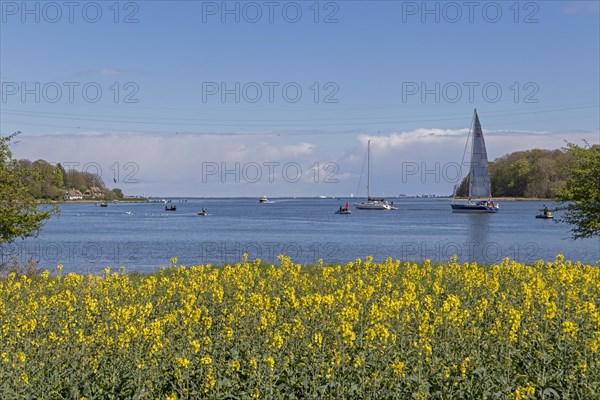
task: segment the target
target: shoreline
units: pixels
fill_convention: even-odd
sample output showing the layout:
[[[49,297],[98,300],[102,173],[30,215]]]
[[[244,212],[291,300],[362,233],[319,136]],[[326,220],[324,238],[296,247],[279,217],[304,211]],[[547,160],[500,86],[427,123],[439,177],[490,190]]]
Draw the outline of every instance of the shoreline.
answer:
[[[93,204],[106,202],[104,203],[145,203],[149,201],[146,199],[135,199],[113,200],[104,200],[100,199],[90,200],[83,199],[81,200],[67,200],[57,201],[45,200],[43,201],[39,200],[38,203],[41,204],[57,204],[80,203],[88,203]]]
[[[491,200],[496,201],[541,201],[554,202],[558,201],[557,199],[549,198],[537,198],[515,197],[495,197]],[[467,198],[457,198],[457,200],[467,200]]]
[[[110,203],[159,203],[162,201],[156,201],[144,198],[138,199],[108,200],[97,199],[65,200],[56,201],[48,200],[37,200],[41,204],[56,204],[79,203],[99,203],[103,202]],[[255,199],[252,197],[245,197],[164,197],[165,199],[174,200],[214,200],[225,199],[240,200]],[[505,197],[494,197],[492,201],[540,201],[555,202],[559,200],[550,198]],[[339,197],[320,199],[313,197],[287,197],[273,197],[270,199],[285,199],[308,200],[356,200],[362,198],[354,197]],[[391,201],[412,200],[419,199],[428,200],[432,199],[453,201],[452,197],[418,197],[407,196],[398,198],[387,198]],[[468,200],[467,198],[457,197],[453,200]]]

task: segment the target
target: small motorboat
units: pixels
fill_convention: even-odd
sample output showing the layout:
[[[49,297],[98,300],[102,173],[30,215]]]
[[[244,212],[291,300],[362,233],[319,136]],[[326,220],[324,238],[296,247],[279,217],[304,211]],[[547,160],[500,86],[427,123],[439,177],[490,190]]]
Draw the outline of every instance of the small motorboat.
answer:
[[[542,219],[553,219],[553,215],[551,211],[549,209],[545,208],[540,210],[541,212],[541,214],[536,215],[535,218]]]
[[[351,214],[351,211],[347,209],[343,208],[340,210],[335,211],[335,214],[339,214],[346,215]]]
[[[201,216],[208,216],[208,212],[207,210],[203,208],[202,210],[197,212],[198,215]]]
[[[174,204],[169,205],[165,206],[165,211],[176,211],[176,205]]]
[[[335,211],[335,214],[340,214],[344,215],[351,214],[351,211],[350,211],[348,202],[347,201],[345,207],[341,206],[340,206],[338,210]]]
[[[107,202],[102,202],[101,204],[100,202],[100,207],[108,207],[108,206]]]
[[[262,195],[259,200],[259,203],[264,204],[264,203],[268,203],[268,199],[266,195]]]

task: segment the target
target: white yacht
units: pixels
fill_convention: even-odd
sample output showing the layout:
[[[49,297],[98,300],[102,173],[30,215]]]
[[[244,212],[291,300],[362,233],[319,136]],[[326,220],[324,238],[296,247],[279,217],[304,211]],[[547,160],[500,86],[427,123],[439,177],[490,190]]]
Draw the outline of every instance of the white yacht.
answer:
[[[367,149],[367,202],[355,203],[355,207],[358,209],[369,210],[397,210],[397,208],[393,206],[393,202],[389,203],[382,198],[377,199],[370,196],[370,141],[369,139]]]

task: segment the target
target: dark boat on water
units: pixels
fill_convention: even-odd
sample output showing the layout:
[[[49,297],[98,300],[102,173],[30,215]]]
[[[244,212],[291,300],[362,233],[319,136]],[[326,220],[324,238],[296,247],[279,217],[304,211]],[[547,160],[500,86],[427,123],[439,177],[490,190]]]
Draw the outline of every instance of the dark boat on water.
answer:
[[[545,205],[543,209],[540,209],[541,213],[541,214],[536,215],[535,218],[540,219],[553,219],[553,215],[551,211],[546,207],[545,208]]]
[[[176,205],[174,204],[170,205],[165,206],[165,211],[176,211]]]
[[[340,206],[339,209],[334,213],[337,214],[342,214],[344,215],[351,214],[351,211],[350,211],[348,202],[347,201],[345,207]]]
[[[200,216],[208,216],[208,210],[204,208],[196,213]]]

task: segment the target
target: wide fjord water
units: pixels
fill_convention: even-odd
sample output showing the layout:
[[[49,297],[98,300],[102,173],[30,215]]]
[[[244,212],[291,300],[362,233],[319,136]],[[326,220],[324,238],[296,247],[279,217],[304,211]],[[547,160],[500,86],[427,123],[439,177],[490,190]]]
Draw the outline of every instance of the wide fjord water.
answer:
[[[600,239],[571,240],[568,225],[534,218],[543,204],[553,207],[551,202],[515,201],[502,202],[498,214],[473,215],[451,213],[448,199],[395,199],[396,211],[379,211],[357,210],[351,205],[352,215],[335,215],[335,211],[347,199],[273,199],[269,204],[260,204],[254,199],[205,199],[172,200],[178,211],[166,212],[163,203],[112,203],[107,207],[86,203],[60,204],[60,215],[47,222],[40,235],[2,248],[2,261],[15,257],[21,261],[36,260],[42,268],[54,270],[59,263],[68,271],[97,273],[109,265],[113,270],[124,266],[129,271],[149,272],[170,264],[170,259],[175,256],[182,265],[236,263],[247,253],[250,259],[259,258],[266,262],[276,262],[279,254],[290,255],[295,262],[314,263],[321,259],[326,263],[344,263],[371,255],[378,261],[388,258],[416,261],[446,261],[455,255],[462,262],[496,263],[506,257],[529,263],[540,259],[553,260],[559,252],[568,259],[594,264],[600,259]],[[204,206],[210,214],[204,218],[196,214]]]

